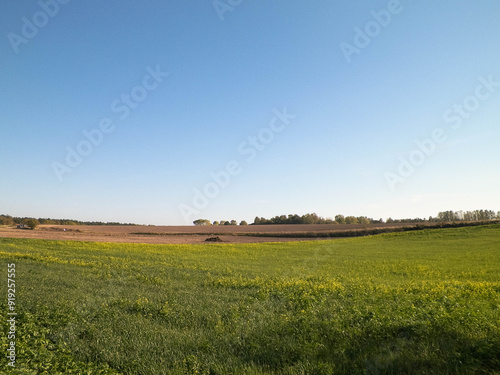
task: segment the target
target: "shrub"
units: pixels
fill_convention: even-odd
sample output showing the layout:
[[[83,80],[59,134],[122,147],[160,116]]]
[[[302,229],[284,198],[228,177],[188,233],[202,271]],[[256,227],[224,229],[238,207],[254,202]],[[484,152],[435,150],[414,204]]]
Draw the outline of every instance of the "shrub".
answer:
[[[30,227],[31,230],[34,230],[40,223],[37,219],[29,218],[31,219],[27,219],[23,220],[23,224]]]

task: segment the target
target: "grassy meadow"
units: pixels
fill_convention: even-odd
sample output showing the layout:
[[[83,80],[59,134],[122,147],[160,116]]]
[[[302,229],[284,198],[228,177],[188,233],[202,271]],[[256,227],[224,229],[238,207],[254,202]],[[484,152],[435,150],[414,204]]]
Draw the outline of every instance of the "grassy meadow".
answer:
[[[0,372],[22,374],[375,374],[500,374],[500,229],[498,225],[427,230],[321,241],[251,244],[160,245],[77,242],[0,238],[0,250],[5,296],[8,263],[16,263],[17,358],[15,370],[8,372],[6,355],[2,354]],[[7,297],[1,297],[3,354],[7,352]]]

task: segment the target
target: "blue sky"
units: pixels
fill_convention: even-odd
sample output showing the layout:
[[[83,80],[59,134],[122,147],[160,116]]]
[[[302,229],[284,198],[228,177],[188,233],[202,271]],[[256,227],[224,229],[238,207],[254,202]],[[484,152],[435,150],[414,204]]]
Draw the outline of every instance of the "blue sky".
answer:
[[[198,218],[253,221],[254,217],[313,212],[328,218],[338,214],[387,218],[428,217],[444,210],[500,209],[500,184],[498,142],[500,138],[500,26],[498,22],[500,3],[487,1],[422,2],[403,0],[361,2],[237,1],[112,1],[42,0],[38,2],[3,2],[0,6],[0,125],[0,172],[4,182],[0,186],[0,212],[12,215],[172,225],[186,225]],[[83,133],[94,134],[93,143]],[[428,145],[422,151],[415,142]],[[222,176],[217,182],[210,175]]]

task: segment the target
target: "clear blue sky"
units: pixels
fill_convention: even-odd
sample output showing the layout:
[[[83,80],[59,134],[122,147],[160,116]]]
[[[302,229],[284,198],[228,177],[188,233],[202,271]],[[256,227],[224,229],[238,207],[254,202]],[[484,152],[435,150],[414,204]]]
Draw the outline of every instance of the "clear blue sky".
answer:
[[[44,0],[40,2],[8,1],[0,4],[0,159],[0,212],[12,215],[173,225],[191,224],[194,219],[253,221],[254,217],[313,212],[328,218],[338,214],[387,218],[428,217],[444,210],[500,209],[499,137],[500,133],[500,75],[500,2],[484,1],[373,1],[367,2],[339,1],[247,1],[214,3],[210,1],[67,1]],[[234,166],[230,180],[214,185],[210,174],[225,170],[228,162]],[[441,129],[424,154],[414,142],[429,139]],[[291,117],[276,121],[275,113],[284,111]],[[84,131],[94,134],[95,146],[86,139]],[[69,148],[80,155],[68,161]],[[106,134],[97,129],[107,121]]]

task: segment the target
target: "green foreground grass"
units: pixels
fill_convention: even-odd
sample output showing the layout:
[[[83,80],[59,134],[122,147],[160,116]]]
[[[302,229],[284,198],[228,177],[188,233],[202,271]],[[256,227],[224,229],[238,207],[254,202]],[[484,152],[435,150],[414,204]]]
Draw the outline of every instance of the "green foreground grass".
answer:
[[[396,374],[500,374],[500,224],[478,227],[385,234],[371,237],[304,242],[257,244],[160,245],[72,242],[19,239],[0,239],[0,250],[5,296],[8,263],[16,263],[17,358],[14,373],[23,374]],[[1,297],[3,353],[0,372],[7,373],[7,308],[6,297]]]

